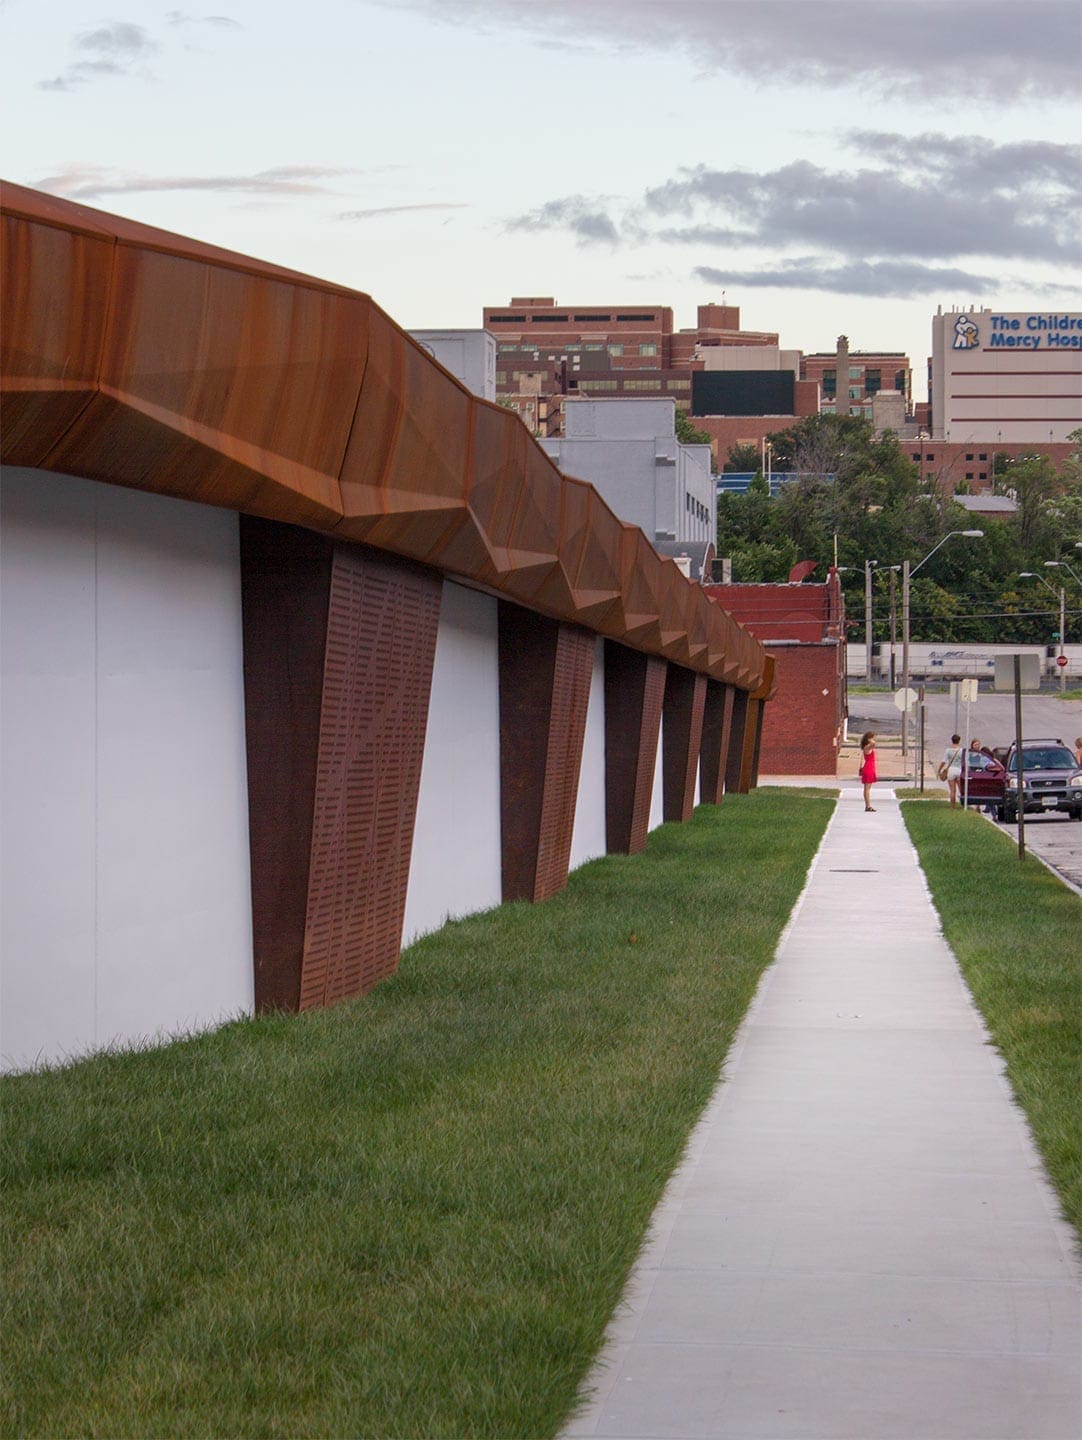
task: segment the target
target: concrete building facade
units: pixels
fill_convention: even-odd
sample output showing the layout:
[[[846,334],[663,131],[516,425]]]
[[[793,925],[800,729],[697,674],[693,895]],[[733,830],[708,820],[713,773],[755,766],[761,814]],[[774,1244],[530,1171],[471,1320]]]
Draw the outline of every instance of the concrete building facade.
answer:
[[[652,826],[751,786],[774,665],[766,651],[585,483],[562,476],[513,415],[473,394],[362,294],[16,186],[4,186],[0,343],[0,576],[2,607],[2,1064],[17,1069],[114,1044],[144,1044],[254,1011],[313,1009],[363,994],[397,968],[402,942],[453,915],[513,899],[540,901],[562,889],[572,865],[601,852],[637,854]]]
[[[675,403],[665,398],[622,399],[574,399],[565,406],[565,435],[539,442],[563,473],[588,481],[622,519],[638,526],[655,542],[716,543],[716,496],[708,445],[683,445],[675,439]]]
[[[1019,445],[1052,453],[1049,447],[1067,444],[1070,433],[1082,426],[1082,312],[1002,312],[989,309],[943,310],[942,306],[932,320],[931,411],[933,441],[998,450]]]

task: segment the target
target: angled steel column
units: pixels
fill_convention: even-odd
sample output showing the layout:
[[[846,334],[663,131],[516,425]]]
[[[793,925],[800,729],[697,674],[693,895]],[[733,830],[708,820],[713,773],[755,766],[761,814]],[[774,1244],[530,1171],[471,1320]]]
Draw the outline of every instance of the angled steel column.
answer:
[[[617,642],[605,641],[606,826],[608,853],[638,853],[646,846],[667,666],[666,661],[631,650]]]
[[[734,691],[732,686],[708,679],[706,689],[700,755],[701,801],[705,804],[718,804],[722,801],[725,785],[725,773],[733,711]]]
[[[312,1009],[363,993],[396,968],[400,946],[442,586],[440,576],[359,546],[342,545],[296,527],[241,517],[241,552],[256,1009]]]
[[[594,634],[501,601],[499,612],[500,732],[502,899],[541,901],[562,889],[567,881],[595,645]]]
[[[725,765],[725,788],[727,792],[747,793],[748,785],[745,778],[744,755],[746,734],[748,726],[749,700],[748,692],[737,689],[734,693],[729,742]]]
[[[666,679],[662,727],[664,821],[687,821],[693,814],[701,744],[707,677],[670,662]]]

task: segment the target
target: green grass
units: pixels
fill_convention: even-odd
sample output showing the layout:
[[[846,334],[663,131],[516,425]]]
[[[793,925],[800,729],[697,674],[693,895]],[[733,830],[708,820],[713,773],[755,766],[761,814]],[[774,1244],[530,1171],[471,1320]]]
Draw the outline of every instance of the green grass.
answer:
[[[1028,1118],[1067,1216],[1082,1233],[1082,901],[1032,856],[1020,863],[1015,841],[977,816],[940,804],[903,804],[902,813],[927,878],[947,936],[994,1041],[1004,1058],[1015,1093]]]
[[[449,926],[405,952],[399,974],[361,1001],[299,1016],[264,1017],[154,1051],[114,1054],[4,1082],[4,1436],[505,1437],[553,1436],[570,1411],[665,1183],[716,1081],[721,1062],[798,893],[835,801],[822,793],[767,788],[654,833],[645,857],[609,857],[579,870],[564,893],[542,906],[513,905]]]

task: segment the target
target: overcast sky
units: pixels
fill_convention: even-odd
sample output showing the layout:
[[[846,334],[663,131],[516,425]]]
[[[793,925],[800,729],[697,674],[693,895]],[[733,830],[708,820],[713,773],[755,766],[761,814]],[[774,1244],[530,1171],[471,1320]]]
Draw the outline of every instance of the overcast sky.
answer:
[[[696,304],[726,298],[750,329],[779,331],[784,346],[823,351],[844,331],[853,348],[908,350],[921,396],[935,306],[980,303],[1001,309],[1082,310],[1079,208],[1082,50],[1082,0],[544,0],[307,0],[222,0],[221,8],[169,10],[142,0],[0,0],[4,71],[0,174],[9,179],[366,290],[404,327],[478,327],[483,304],[505,304],[513,294],[553,294],[562,304],[671,304],[678,327],[694,325]]]

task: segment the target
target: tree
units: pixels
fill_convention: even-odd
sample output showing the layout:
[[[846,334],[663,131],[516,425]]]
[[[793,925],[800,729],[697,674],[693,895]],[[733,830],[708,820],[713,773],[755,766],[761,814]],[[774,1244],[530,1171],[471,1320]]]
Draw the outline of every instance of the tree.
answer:
[[[677,409],[675,417],[675,437],[681,444],[694,445],[712,445],[712,438],[707,432],[700,430],[693,426],[687,411]]]
[[[760,469],[761,459],[759,447],[753,444],[737,444],[730,447],[728,453],[728,457],[723,466],[723,473],[755,473]]]

